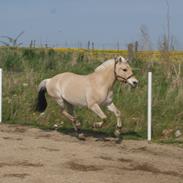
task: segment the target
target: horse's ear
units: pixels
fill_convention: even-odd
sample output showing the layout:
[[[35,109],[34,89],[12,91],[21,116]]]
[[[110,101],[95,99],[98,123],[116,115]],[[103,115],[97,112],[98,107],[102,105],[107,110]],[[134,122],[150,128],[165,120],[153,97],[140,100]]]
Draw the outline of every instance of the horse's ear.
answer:
[[[123,60],[122,61],[122,57],[118,57],[118,60],[121,64]]]
[[[119,56],[120,57],[115,57],[114,59],[116,63],[122,63],[122,61],[123,61],[121,57]]]

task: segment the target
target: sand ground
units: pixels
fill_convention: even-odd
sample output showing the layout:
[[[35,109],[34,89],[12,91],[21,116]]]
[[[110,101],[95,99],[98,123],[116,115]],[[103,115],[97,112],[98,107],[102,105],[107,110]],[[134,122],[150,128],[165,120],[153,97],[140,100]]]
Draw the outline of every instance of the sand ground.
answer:
[[[149,144],[145,141],[124,140],[121,144],[116,144],[113,140],[107,141],[98,141],[99,139],[95,137],[87,137],[86,141],[80,141],[73,136],[60,133],[56,131],[44,131],[39,129],[17,125],[12,125],[0,124],[0,183],[144,183],[183,183],[183,148],[172,145]]]

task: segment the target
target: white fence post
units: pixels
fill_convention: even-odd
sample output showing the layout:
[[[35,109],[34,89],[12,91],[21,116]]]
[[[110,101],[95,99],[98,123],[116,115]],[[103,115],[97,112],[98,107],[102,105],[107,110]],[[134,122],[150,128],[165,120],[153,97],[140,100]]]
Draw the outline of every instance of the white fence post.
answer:
[[[152,133],[152,72],[148,72],[148,96],[147,109],[148,107],[147,112],[147,140],[150,141],[151,141]]]
[[[0,67],[0,124],[2,121],[2,70]]]

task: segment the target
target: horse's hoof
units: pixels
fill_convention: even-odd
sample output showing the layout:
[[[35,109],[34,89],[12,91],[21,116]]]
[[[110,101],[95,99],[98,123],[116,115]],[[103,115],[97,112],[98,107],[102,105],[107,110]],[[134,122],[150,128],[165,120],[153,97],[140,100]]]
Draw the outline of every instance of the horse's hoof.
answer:
[[[86,140],[86,139],[83,133],[79,133],[77,137],[78,137],[79,140]]]
[[[121,143],[123,139],[119,137],[115,139],[116,144],[121,144]]]

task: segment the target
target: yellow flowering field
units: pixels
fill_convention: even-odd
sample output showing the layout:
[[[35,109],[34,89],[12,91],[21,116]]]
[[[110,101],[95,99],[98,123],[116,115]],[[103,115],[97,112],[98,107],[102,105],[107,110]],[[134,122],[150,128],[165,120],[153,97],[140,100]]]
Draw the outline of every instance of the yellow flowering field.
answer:
[[[169,60],[176,61],[183,61],[183,51],[172,51],[168,52],[158,51],[139,51],[136,53],[134,53],[134,57],[138,59],[141,59],[147,61],[160,61],[162,57],[167,58],[168,56]],[[109,50],[95,49],[94,50],[90,49],[90,50],[82,48],[54,48],[55,51],[66,53],[69,52],[86,53],[92,55],[90,56],[103,57],[108,57],[112,56],[121,55],[125,57],[128,57],[128,50],[112,50],[114,49]]]

